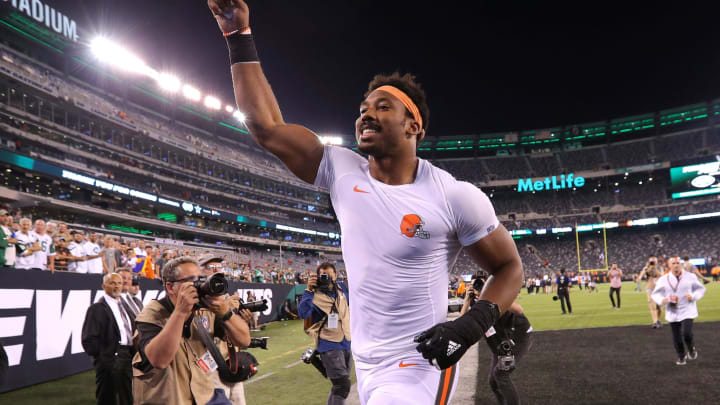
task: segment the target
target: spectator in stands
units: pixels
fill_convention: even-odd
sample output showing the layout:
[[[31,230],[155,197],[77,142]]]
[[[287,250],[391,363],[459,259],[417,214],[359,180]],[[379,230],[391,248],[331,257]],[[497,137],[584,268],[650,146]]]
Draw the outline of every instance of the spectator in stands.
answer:
[[[3,209],[0,209],[0,267],[13,267],[15,263],[15,245],[18,241],[15,237],[14,231],[8,226],[8,221],[10,217],[7,210]]]
[[[58,222],[57,225],[57,229],[54,235],[60,236],[64,237],[66,241],[70,241],[72,239],[68,228],[67,224],[63,222]]]
[[[31,230],[32,224],[31,220],[25,217],[20,220],[20,229],[15,235],[21,250],[16,260],[15,268],[20,269],[32,269],[35,265],[34,253],[42,249],[41,248],[38,242],[35,233]]]
[[[113,273],[119,267],[117,262],[116,255],[116,250],[114,247],[114,241],[111,236],[106,236],[104,240],[104,244],[102,252],[103,273]]]
[[[132,384],[132,372],[131,359],[135,352],[133,344],[133,336],[130,318],[123,305],[119,302],[122,289],[122,277],[116,273],[110,273],[103,276],[103,288],[106,294],[96,303],[91,305],[87,310],[82,330],[82,345],[88,355],[92,356],[96,374],[96,397],[98,405],[116,404],[121,405],[133,405]]]
[[[153,253],[153,247],[148,244],[145,248],[145,255],[144,264],[140,274],[145,277],[151,279],[155,279],[154,262]]]
[[[47,234],[51,236],[51,237],[54,236],[57,230],[57,224],[54,222],[50,221],[46,223],[46,230]]]
[[[202,274],[198,263],[190,257],[179,257],[168,262],[162,270],[162,277],[167,295],[162,299],[148,303],[136,320],[138,335],[137,345],[139,351],[133,360],[135,377],[133,386],[135,399],[139,405],[144,403],[189,405],[194,404],[206,404],[214,399],[220,403],[228,403],[223,393],[216,391],[212,375],[204,373],[202,369],[194,364],[199,358],[192,353],[205,353],[207,349],[200,337],[198,326],[207,330],[211,336],[222,338],[226,336],[236,347],[243,348],[251,344],[247,323],[230,310],[230,303],[223,297],[205,297],[206,308],[194,310],[194,306],[199,302],[198,295],[191,282]]]
[[[88,273],[93,274],[103,274],[103,262],[102,258],[101,249],[97,242],[98,240],[98,234],[93,232],[89,233],[89,239],[84,242],[83,247],[85,251],[87,259],[86,265],[87,264]]]
[[[39,219],[35,221],[34,236],[40,248],[40,249],[33,253],[33,257],[34,263],[33,268],[37,268],[43,270],[50,270],[53,275],[55,271],[54,262],[56,253],[54,243],[52,237],[47,234],[45,221]]]
[[[73,239],[68,245],[66,249],[70,252],[66,259],[69,261],[68,270],[72,272],[83,273],[88,273],[87,260],[87,255],[88,256],[84,247],[84,235],[83,231],[77,230],[72,230],[70,233]]]

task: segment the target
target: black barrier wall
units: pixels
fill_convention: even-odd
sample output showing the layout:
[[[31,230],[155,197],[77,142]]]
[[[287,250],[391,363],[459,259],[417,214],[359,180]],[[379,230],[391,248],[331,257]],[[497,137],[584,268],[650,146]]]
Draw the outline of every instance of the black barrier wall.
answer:
[[[8,354],[10,366],[7,381],[0,386],[0,393],[52,380],[92,369],[92,359],[85,354],[81,344],[81,332],[87,308],[104,294],[101,287],[102,275],[66,273],[52,273],[36,270],[20,270],[0,268],[0,339]],[[259,324],[277,320],[278,308],[295,286],[289,285],[229,282],[229,293],[238,291],[243,299],[250,289],[257,299],[267,298],[269,309],[260,315]],[[161,298],[165,295],[160,280],[140,279],[140,294],[144,305],[154,299]]]

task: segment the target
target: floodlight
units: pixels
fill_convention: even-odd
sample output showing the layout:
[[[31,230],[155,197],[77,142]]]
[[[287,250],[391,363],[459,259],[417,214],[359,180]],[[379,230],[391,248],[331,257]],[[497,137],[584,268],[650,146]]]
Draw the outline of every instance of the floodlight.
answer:
[[[229,113],[233,113],[234,109],[234,107],[230,105],[226,105],[225,107],[225,111]]]
[[[342,145],[343,143],[343,138],[338,136],[320,136],[321,143],[323,144],[338,145]]]
[[[91,43],[91,50],[100,60],[106,63],[111,64],[120,69],[149,76],[155,78],[159,77],[157,71],[149,67],[140,59],[125,49],[104,37],[96,37]]]
[[[244,123],[246,119],[246,115],[240,111],[238,110],[233,113],[233,117],[237,120],[242,123]]]
[[[181,86],[180,80],[175,76],[171,74],[165,73],[161,73],[158,77],[157,81],[159,86],[163,89],[170,92],[174,93],[180,90]]]
[[[183,95],[187,98],[193,101],[198,101],[201,99],[201,95],[200,91],[189,85],[184,85],[182,89]]]
[[[204,100],[204,105],[208,108],[217,110],[221,109],[221,102],[217,98],[207,95]]]

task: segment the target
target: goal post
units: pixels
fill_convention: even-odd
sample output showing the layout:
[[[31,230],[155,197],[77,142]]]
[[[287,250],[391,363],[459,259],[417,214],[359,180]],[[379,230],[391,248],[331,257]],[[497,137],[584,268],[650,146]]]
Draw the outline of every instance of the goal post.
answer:
[[[578,272],[608,271],[609,268],[608,263],[609,262],[608,257],[607,241],[606,228],[606,224],[603,220],[602,232],[603,236],[604,262],[605,268],[587,269],[583,269],[582,266],[580,247],[578,227],[577,223],[575,224],[576,246],[577,257],[578,265]]]

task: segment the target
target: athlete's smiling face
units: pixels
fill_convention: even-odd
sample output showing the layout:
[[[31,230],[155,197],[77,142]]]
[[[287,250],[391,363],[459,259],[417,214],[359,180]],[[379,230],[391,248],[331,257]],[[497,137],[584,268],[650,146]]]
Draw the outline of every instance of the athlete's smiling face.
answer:
[[[416,136],[420,131],[420,126],[409,114],[406,108],[401,101],[385,91],[375,90],[360,104],[360,114],[356,122],[356,139],[358,143],[358,149],[362,152],[377,158],[394,155],[405,148],[416,149]]]

